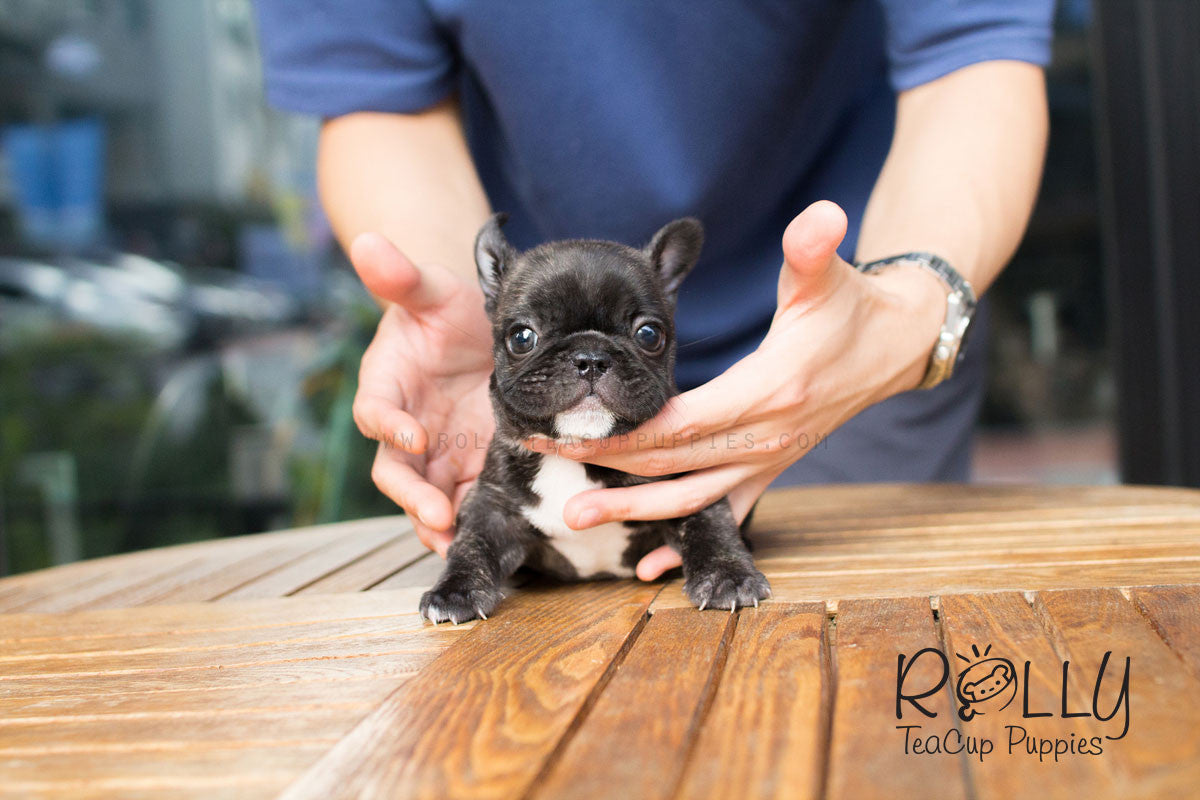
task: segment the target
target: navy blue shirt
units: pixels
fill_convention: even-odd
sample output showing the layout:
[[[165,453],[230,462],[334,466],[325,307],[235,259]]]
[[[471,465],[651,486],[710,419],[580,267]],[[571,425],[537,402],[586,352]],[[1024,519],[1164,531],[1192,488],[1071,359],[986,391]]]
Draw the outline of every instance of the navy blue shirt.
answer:
[[[512,215],[506,231],[517,247],[566,237],[601,237],[641,245],[663,223],[686,214],[702,219],[707,235],[702,259],[681,290],[677,318],[680,386],[689,388],[713,377],[758,345],[774,312],[782,231],[797,213],[816,199],[832,199],[846,210],[851,224],[841,254],[851,260],[863,210],[891,141],[896,93],[973,63],[999,59],[1047,63],[1054,0],[554,0],[546,3],[521,0],[257,0],[268,99],[281,108],[331,117],[357,111],[412,112],[460,92],[472,154],[492,206]],[[982,380],[965,370],[950,383]]]

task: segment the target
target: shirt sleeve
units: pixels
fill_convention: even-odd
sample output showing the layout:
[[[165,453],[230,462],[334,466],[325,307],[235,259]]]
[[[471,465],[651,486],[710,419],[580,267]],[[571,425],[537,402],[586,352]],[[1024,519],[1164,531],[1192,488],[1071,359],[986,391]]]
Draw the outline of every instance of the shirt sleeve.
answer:
[[[886,39],[891,83],[898,92],[929,82],[965,66],[991,60],[1018,60],[1044,66],[1049,63],[1054,7],[1054,0],[881,0],[887,25]]]
[[[358,111],[412,112],[434,105],[453,90],[458,66],[454,50],[421,0],[256,0],[255,4],[267,101],[280,109],[331,117]]]

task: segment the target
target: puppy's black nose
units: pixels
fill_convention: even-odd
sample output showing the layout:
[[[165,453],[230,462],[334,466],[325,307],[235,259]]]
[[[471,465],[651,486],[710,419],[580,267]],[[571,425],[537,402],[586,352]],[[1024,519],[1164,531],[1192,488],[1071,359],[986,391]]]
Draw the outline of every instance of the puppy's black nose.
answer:
[[[596,380],[607,371],[611,365],[611,357],[607,354],[596,351],[581,351],[573,354],[572,359],[580,377],[590,380]]]

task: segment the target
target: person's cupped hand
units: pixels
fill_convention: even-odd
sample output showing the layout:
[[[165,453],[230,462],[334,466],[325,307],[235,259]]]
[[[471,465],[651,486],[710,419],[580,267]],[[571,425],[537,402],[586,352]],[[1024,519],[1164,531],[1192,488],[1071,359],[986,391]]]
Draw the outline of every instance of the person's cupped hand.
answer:
[[[454,511],[480,472],[494,426],[487,386],[493,365],[490,332],[479,287],[439,265],[415,265],[381,234],[367,233],[355,238],[349,254],[364,285],[386,305],[372,342],[362,358],[352,414],[362,434],[380,442],[371,474],[376,486],[407,512],[421,541],[443,557],[453,537]]]

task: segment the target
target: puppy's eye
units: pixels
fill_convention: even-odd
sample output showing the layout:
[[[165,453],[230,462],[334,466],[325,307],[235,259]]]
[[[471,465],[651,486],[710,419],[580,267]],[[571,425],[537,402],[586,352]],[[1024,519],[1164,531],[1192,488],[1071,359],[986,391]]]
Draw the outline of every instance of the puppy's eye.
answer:
[[[636,328],[633,338],[642,349],[647,352],[652,354],[661,351],[665,343],[665,335],[662,329],[658,325],[651,323],[645,323]]]
[[[524,355],[530,353],[536,346],[538,339],[536,332],[532,329],[528,327],[521,327],[511,331],[506,341],[507,349],[514,355]]]

